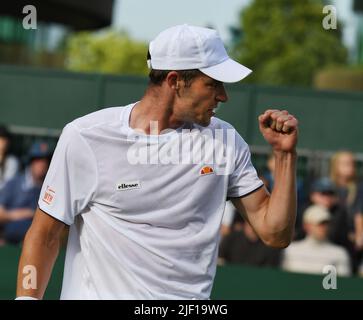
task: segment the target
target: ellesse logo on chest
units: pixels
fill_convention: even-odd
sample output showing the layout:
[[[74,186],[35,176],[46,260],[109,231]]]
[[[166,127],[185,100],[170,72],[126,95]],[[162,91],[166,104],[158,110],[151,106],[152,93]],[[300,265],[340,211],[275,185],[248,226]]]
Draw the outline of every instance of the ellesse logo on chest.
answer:
[[[140,181],[128,181],[126,182],[119,182],[116,187],[118,191],[125,191],[130,190],[142,188],[141,187]]]
[[[214,174],[214,171],[212,167],[209,166],[205,166],[200,170],[199,175],[202,176],[212,174]]]

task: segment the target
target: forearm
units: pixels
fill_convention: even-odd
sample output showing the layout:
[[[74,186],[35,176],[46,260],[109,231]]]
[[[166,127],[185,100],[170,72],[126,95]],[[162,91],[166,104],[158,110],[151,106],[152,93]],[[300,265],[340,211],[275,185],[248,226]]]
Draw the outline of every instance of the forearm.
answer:
[[[47,286],[53,267],[59,251],[59,238],[57,237],[52,238],[45,234],[38,233],[36,229],[31,227],[25,238],[24,242],[18,270],[17,291],[17,296],[29,296],[41,299],[43,296]]]
[[[296,165],[297,155],[295,151],[293,152],[274,152],[275,159],[274,186],[271,195],[268,200],[268,204],[265,217],[265,225],[267,230],[269,230],[271,241],[271,245],[276,246],[287,246],[290,242],[292,238],[295,224],[297,203],[296,184]]]

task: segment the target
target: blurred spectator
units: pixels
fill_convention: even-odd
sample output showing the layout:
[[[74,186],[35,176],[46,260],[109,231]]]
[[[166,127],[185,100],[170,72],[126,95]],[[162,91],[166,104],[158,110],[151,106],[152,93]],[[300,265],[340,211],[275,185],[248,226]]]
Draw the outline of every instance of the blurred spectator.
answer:
[[[17,175],[7,183],[0,194],[0,224],[3,228],[3,235],[6,243],[18,243],[22,241],[31,223],[36,207],[43,181],[47,172],[51,154],[48,144],[41,142],[36,142],[31,148],[28,157],[29,164],[23,173]]]
[[[331,218],[328,225],[329,233],[328,231],[329,239],[334,243],[343,246],[349,251],[352,249],[352,244],[349,240],[348,235],[349,231],[347,217],[347,212],[345,207],[340,204],[337,193],[337,189],[333,183],[329,178],[325,177],[318,180],[313,183],[310,195],[310,199],[312,204],[321,206],[328,210],[330,213]]]
[[[249,223],[245,222],[240,214],[235,214],[231,232],[222,240],[219,253],[219,264],[239,264],[255,266],[272,266],[276,267],[279,266],[281,250],[268,247],[261,241]]]
[[[355,246],[354,269],[356,269],[359,262],[362,258],[363,252],[363,197],[362,184],[359,185],[356,174],[356,166],[354,154],[348,151],[340,151],[333,155],[331,162],[330,172],[331,180],[336,184],[340,204],[346,208],[347,212],[348,236],[350,240]]]
[[[0,125],[0,193],[6,182],[15,176],[19,168],[19,163],[16,157],[12,155],[8,154],[9,149],[11,141],[11,137],[10,133],[5,126]]]
[[[349,253],[351,260],[352,273],[356,273],[357,263],[355,260],[355,251],[354,244],[348,237],[349,233],[347,209],[340,203],[337,192],[337,189],[334,183],[328,178],[324,177],[315,181],[312,185],[310,196],[311,204],[322,206],[330,212],[331,218],[328,225],[328,238],[333,243],[344,247]]]
[[[322,274],[323,268],[327,265],[332,265],[336,267],[337,273],[340,276],[347,276],[351,274],[350,269],[349,255],[343,247],[333,244],[328,239],[328,224],[331,219],[330,213],[323,206],[313,205],[306,209],[303,216],[303,223],[306,234],[305,239],[292,242],[289,247],[284,250],[282,264],[282,268],[287,271],[318,274]]]

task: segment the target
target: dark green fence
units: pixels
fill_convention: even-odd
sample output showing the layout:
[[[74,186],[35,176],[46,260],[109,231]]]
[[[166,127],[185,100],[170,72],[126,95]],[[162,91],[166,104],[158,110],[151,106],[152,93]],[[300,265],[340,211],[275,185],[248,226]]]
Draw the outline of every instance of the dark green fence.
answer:
[[[5,246],[0,248],[0,300],[7,300],[15,298],[16,290],[17,269],[19,257],[20,257],[21,249],[19,246]],[[44,298],[47,299],[59,299],[62,281],[64,261],[65,255],[64,249],[60,254],[57,260]]]
[[[212,299],[294,299],[363,299],[363,278],[337,278],[337,289],[332,289],[328,290],[324,289],[322,283],[325,275],[306,275],[283,272],[275,269],[259,268],[240,266],[226,266],[218,268],[214,286],[212,293]],[[20,247],[7,246],[0,248],[0,299],[14,299],[15,295],[16,279],[18,258],[20,254]],[[45,299],[59,299],[62,279],[62,273],[64,261],[64,252],[63,250],[56,264],[48,288],[45,295]]]
[[[81,74],[59,71],[44,70],[7,66],[0,66],[0,121],[15,126],[60,129],[68,122],[75,118],[107,106],[124,105],[140,99],[143,93],[147,82],[145,78],[112,76],[92,74]],[[363,93],[347,93],[325,92],[311,90],[276,87],[247,86],[242,84],[228,85],[229,100],[219,111],[218,116],[232,123],[251,145],[263,146],[264,142],[258,130],[257,121],[258,114],[269,108],[286,108],[300,119],[300,135],[299,148],[303,149],[332,151],[343,148],[362,153],[363,146],[360,140],[363,135],[363,127],[361,123],[363,118]]]
[[[265,162],[269,149],[258,130],[257,116],[268,108],[285,108],[297,116],[300,122],[300,135],[298,147],[300,156],[298,170],[300,175],[306,177],[327,174],[329,158],[335,150],[346,149],[357,152],[358,166],[358,173],[363,176],[363,144],[361,140],[363,136],[363,93],[343,93],[291,88],[255,86],[241,84],[226,85],[230,100],[218,110],[217,116],[233,124],[250,145],[254,155],[255,165],[258,170],[265,170]],[[60,71],[9,66],[0,66],[0,123],[8,124],[15,135],[15,154],[22,155],[36,137],[45,138],[54,144],[63,126],[73,119],[108,106],[126,105],[141,98],[147,84],[147,78],[113,76],[96,74],[83,74]]]
[[[322,300],[341,299],[341,300],[354,299],[363,300],[363,279],[359,278],[337,277],[337,289],[324,289],[323,284],[323,280],[326,274],[318,275],[305,275],[301,274],[284,272],[276,269],[260,268],[256,268],[244,266],[226,266],[218,268],[212,295],[212,299],[255,299],[298,300],[304,299],[305,300]]]

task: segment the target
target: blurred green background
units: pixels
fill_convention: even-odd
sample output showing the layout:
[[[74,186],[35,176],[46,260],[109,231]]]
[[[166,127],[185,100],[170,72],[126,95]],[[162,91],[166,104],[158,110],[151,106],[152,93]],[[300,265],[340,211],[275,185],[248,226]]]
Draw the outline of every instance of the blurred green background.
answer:
[[[323,299],[362,299],[363,285],[363,279],[355,278],[337,278],[337,288],[326,290],[322,284],[325,275],[306,275],[284,272],[270,268],[260,268],[244,266],[224,266],[218,268],[211,298],[220,300],[229,299],[241,299],[245,300],[260,299],[272,299],[276,300],[297,299],[310,299],[308,300]],[[17,269],[17,261],[20,254],[20,247],[1,247],[0,254],[0,260],[2,265],[0,275],[0,299],[14,299]],[[60,295],[62,280],[62,274],[65,254],[64,249],[60,254],[56,263],[54,269],[49,285],[45,294],[44,299],[51,300],[59,299]]]

